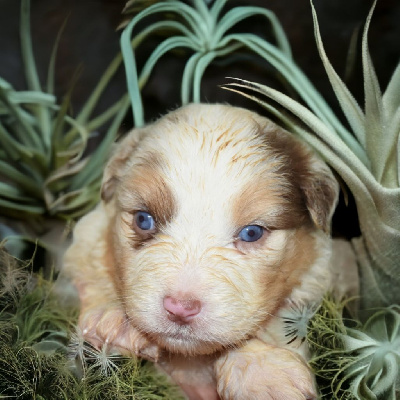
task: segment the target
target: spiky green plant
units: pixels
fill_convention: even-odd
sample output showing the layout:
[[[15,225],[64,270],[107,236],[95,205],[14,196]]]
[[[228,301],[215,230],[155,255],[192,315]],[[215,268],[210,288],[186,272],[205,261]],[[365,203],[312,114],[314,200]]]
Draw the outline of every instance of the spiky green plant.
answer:
[[[285,35],[281,26],[272,12],[264,8],[251,6],[235,7],[223,14],[222,12],[228,0],[216,0],[209,8],[204,0],[192,0],[190,5],[183,1],[175,0],[166,0],[162,1],[143,1],[151,5],[133,17],[122,33],[121,40],[121,49],[123,54],[126,73],[128,90],[130,95],[135,125],[140,126],[144,124],[144,115],[140,89],[148,80],[155,65],[164,54],[175,49],[185,49],[190,55],[185,65],[181,83],[181,99],[183,104],[200,101],[202,77],[207,67],[217,58],[224,57],[240,49],[247,49],[259,55],[273,64],[279,66],[282,61],[275,57],[276,53],[275,47],[258,36],[251,33],[234,33],[230,30],[240,22],[252,16],[261,16],[266,18],[271,25],[279,51],[287,57],[291,57],[291,52]],[[141,41],[154,33],[168,33],[166,38],[156,47],[146,61],[139,74],[137,70],[136,59],[131,43],[131,37],[137,25],[152,16],[167,13],[167,16],[156,22],[152,22],[134,35],[134,41]],[[126,12],[138,3],[130,0],[127,5]]]
[[[38,231],[43,224],[43,217],[69,219],[81,216],[97,203],[102,169],[117,131],[129,105],[128,95],[124,96],[100,115],[93,115],[94,109],[100,97],[121,63],[122,59],[120,55],[116,57],[104,73],[82,109],[75,118],[69,114],[70,100],[76,78],[71,83],[71,87],[60,105],[54,94],[54,79],[57,48],[62,30],[58,36],[51,56],[47,82],[45,90],[40,82],[35,62],[30,32],[30,0],[21,0],[20,36],[23,60],[28,91],[17,91],[5,80],[0,78],[0,215],[24,221],[25,224],[38,222],[35,226]],[[90,137],[98,128],[107,127],[102,142],[90,155],[84,155]]]
[[[268,87],[254,83],[239,80],[226,86],[227,89],[237,91],[258,102],[317,150],[338,173],[346,183],[354,195],[358,212],[362,237],[352,240],[361,278],[361,303],[363,308],[374,307],[400,303],[400,222],[400,154],[399,150],[400,118],[400,65],[398,65],[383,95],[382,96],[368,48],[368,31],[376,0],[367,18],[362,39],[362,56],[365,98],[364,110],[359,106],[343,82],[334,70],[325,53],[320,34],[315,10],[311,2],[314,21],[316,39],[321,58],[337,98],[351,128],[351,132],[344,127],[324,102],[322,107],[318,104],[310,105],[310,100],[319,94],[311,84],[307,84],[301,95],[309,107],[304,106],[280,92]],[[307,128],[302,127],[295,118],[280,111],[271,102],[263,101],[256,95],[243,92],[243,89],[265,96],[281,105],[299,119]],[[295,72],[300,79],[304,74],[292,62],[288,61]],[[283,75],[287,76],[286,71],[280,70]]]

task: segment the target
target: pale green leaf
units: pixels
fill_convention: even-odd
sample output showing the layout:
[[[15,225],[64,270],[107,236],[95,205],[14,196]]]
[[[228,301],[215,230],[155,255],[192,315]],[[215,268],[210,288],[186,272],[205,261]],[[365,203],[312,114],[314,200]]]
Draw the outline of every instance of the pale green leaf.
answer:
[[[347,335],[341,335],[341,339],[344,344],[346,351],[356,351],[364,350],[368,349],[369,352],[364,354],[370,354],[374,352],[373,348],[377,346],[376,340],[360,330],[354,329],[348,329]]]
[[[125,5],[122,11],[123,14],[128,13],[135,13],[139,12],[145,8],[161,0],[129,0]]]
[[[30,19],[30,0],[21,0],[21,11],[20,34],[22,51],[22,55],[25,68],[25,73],[29,89],[33,91],[42,91],[36,65],[35,59],[33,53],[31,38]]]
[[[315,36],[320,56],[333,89],[340,104],[341,108],[347,119],[355,135],[364,149],[366,148],[365,127],[365,118],[363,113],[353,96],[338,75],[332,66],[325,52],[320,33],[316,12],[312,0],[311,2],[314,25]]]
[[[17,202],[25,202],[29,203],[33,201],[32,197],[27,197],[26,192],[24,193],[17,187],[9,184],[5,182],[0,182],[0,197],[3,198]]]
[[[227,2],[229,0],[215,0],[213,5],[211,6],[210,13],[214,19],[215,20],[217,20],[223,8]]]
[[[97,104],[100,97],[120,66],[122,61],[122,55],[118,54],[112,61],[105,71],[102,75],[96,86],[80,111],[75,120],[81,125],[85,125],[89,119],[93,111]]]
[[[361,153],[354,157],[354,154],[345,143],[342,142],[335,132],[308,109],[289,97],[282,93],[266,86],[260,85],[256,83],[238,80],[242,85],[233,83],[225,86],[242,87],[262,94],[272,99],[282,105],[310,127],[315,134],[332,148],[333,152],[340,156],[343,160],[366,184],[374,180],[370,172],[360,160],[365,159],[365,155]],[[315,148],[319,151],[318,147]]]
[[[387,90],[383,96],[382,103],[383,110],[382,117],[384,126],[383,128],[382,149],[381,151],[383,164],[382,176],[381,180],[383,185],[390,187],[400,187],[400,175],[399,171],[400,167],[400,155],[398,152],[398,145],[400,138],[400,63],[395,71],[389,84]]]
[[[30,24],[30,0],[22,0],[21,5],[21,14],[20,33],[23,63],[24,63],[25,73],[29,89],[35,91],[42,91],[34,57],[31,39]],[[37,140],[37,144],[39,144],[48,150],[50,147],[51,122],[51,117],[47,108],[39,104],[36,107],[35,113],[37,116],[41,132],[40,140]]]
[[[144,125],[144,116],[143,105],[138,82],[138,75],[134,53],[131,46],[131,32],[134,26],[133,20],[123,32],[121,36],[121,48],[124,60],[126,75],[127,85],[131,103],[134,122],[135,126],[139,127]]]
[[[10,101],[9,97],[9,91],[4,91],[0,86],[0,101],[2,101],[7,108],[9,115],[13,117],[17,127],[15,131],[16,136],[18,137],[21,143],[31,147],[35,148],[40,151],[43,149],[41,140],[38,133],[35,130],[29,123],[25,116],[24,110],[20,108],[20,106],[15,104]]]
[[[198,103],[201,101],[200,97],[201,87],[201,83],[202,77],[207,67],[212,61],[216,56],[216,51],[209,51],[200,58],[197,63],[194,71],[193,80],[193,102]]]
[[[202,21],[200,17],[196,14],[192,8],[181,2],[175,1],[171,1],[166,3],[157,3],[145,9],[134,17],[124,30],[121,36],[121,49],[123,56],[125,67],[128,90],[131,102],[135,126],[142,126],[144,123],[144,117],[142,100],[140,94],[138,74],[135,56],[131,43],[131,38],[133,30],[136,27],[137,23],[146,17],[161,12],[166,12],[179,13],[188,23],[198,37],[202,37],[202,33],[201,29]]]
[[[31,176],[28,176],[14,167],[8,163],[0,160],[0,176],[4,176],[5,180],[10,182],[14,182],[25,190],[26,192],[31,194],[36,197],[40,197],[42,192],[39,184],[33,180]]]
[[[139,78],[140,85],[144,85],[147,81],[155,65],[162,56],[169,51],[176,48],[181,47],[190,49],[194,51],[198,50],[189,39],[183,36],[173,36],[166,39],[157,46],[151,54],[144,65]]]
[[[391,142],[390,138],[387,138],[383,130],[384,120],[381,90],[379,84],[369,51],[368,44],[368,32],[371,20],[376,4],[375,0],[366,21],[362,41],[362,57],[364,82],[365,102],[366,143],[368,156],[371,161],[371,168],[376,180],[385,186],[392,187],[393,183],[387,181],[383,182],[383,179],[387,156],[387,150],[383,152],[388,146],[383,143],[387,141]]]
[[[200,92],[201,94],[201,83],[203,75],[206,69],[213,60],[218,57],[222,57],[239,49],[243,45],[240,43],[234,43],[234,44],[226,46],[219,50],[215,51],[210,51],[204,54],[199,58],[194,70],[193,79],[193,102],[197,103],[201,101]]]
[[[116,133],[127,111],[129,104],[128,98],[126,97],[125,102],[112,122],[101,142],[95,151],[91,154],[88,162],[84,169],[71,178],[70,190],[77,190],[101,178],[105,163],[110,153],[112,145],[116,138]]]
[[[371,364],[370,370],[368,375],[371,377],[375,375],[378,379],[377,378],[372,386],[371,384],[371,389],[378,397],[393,391],[395,387],[399,371],[398,364],[400,360],[398,356],[396,360],[395,354],[391,353],[386,353],[381,359],[375,356],[373,360],[376,364],[375,366]],[[389,400],[388,396],[384,398]]]
[[[27,157],[32,157],[34,152],[28,147],[23,145],[14,139],[13,135],[5,128],[0,121],[0,143],[7,157],[3,158],[10,158],[14,160],[18,160],[21,158],[21,154]]]
[[[172,32],[176,32],[180,33],[190,39],[196,47],[200,47],[202,40],[198,37],[187,27],[182,23],[178,21],[170,20],[164,20],[155,22],[145,28],[134,36],[131,42],[132,48],[135,48],[143,42],[151,33],[158,32],[167,36],[172,36]]]
[[[99,193],[99,188],[87,186],[78,190],[67,193],[58,197],[55,201],[48,205],[48,209],[50,214],[69,214],[74,211],[86,209],[91,208],[100,200]]]
[[[99,128],[104,125],[109,121],[117,114],[120,112],[122,106],[126,111],[129,106],[129,98],[127,94],[126,94],[106,110],[102,113],[98,115],[87,123],[86,128],[87,131],[92,132],[96,131]]]
[[[55,42],[53,46],[52,52],[50,58],[48,70],[47,80],[47,84],[46,86],[47,92],[53,94],[54,92],[55,70],[55,66],[57,53],[61,37],[65,29],[67,22],[68,19],[66,18],[60,28],[57,34]]]
[[[264,8],[248,6],[244,6],[242,7],[236,7],[227,12],[218,23],[212,38],[213,47],[220,47],[218,44],[229,29],[241,21],[254,16],[263,16],[270,22],[274,35],[276,39],[278,48],[290,59],[292,56],[290,46],[283,29],[273,12]]]
[[[397,169],[398,183],[399,188],[400,186],[400,134],[397,140]],[[399,120],[400,122],[400,117]]]
[[[86,127],[81,124],[73,118],[65,114],[65,120],[68,124],[72,126],[73,128],[63,135],[63,142],[61,146],[63,149],[67,149],[77,143],[81,146],[81,153],[82,153],[89,137],[89,132]]]
[[[396,68],[390,80],[382,99],[383,105],[383,110],[385,114],[385,119],[388,120],[400,107],[400,62]]]
[[[189,59],[186,63],[182,76],[181,93],[181,100],[183,105],[190,103],[190,97],[192,85],[194,71],[197,64],[202,55],[201,53],[195,52]]]
[[[196,47],[201,45],[201,43],[197,37],[184,25],[177,21],[167,21],[162,21],[156,22],[147,27],[137,34],[133,39],[131,43],[131,47],[135,48],[150,34],[156,31],[176,31],[181,33],[189,39]],[[190,83],[192,79],[193,69],[193,61],[189,60],[186,65],[182,81],[186,83],[182,85],[182,89],[181,98],[186,100],[183,100],[183,104],[187,104],[189,101],[190,93]],[[144,86],[143,80],[138,83],[138,87]],[[197,59],[202,55],[196,54],[192,56]]]
[[[212,17],[206,4],[205,0],[192,0],[192,1],[197,12],[202,21],[202,24],[203,32],[205,36],[210,34],[213,30],[215,21]]]
[[[327,104],[325,100],[317,91],[308,79],[292,60],[285,56],[279,49],[255,35],[249,34],[234,34],[227,35],[221,43],[221,45],[226,46],[228,41],[234,40],[242,43],[247,47],[270,63],[298,93],[314,113],[319,118],[328,126],[332,127],[337,133],[356,153],[360,155],[361,159],[368,165],[368,159],[361,155],[365,152],[360,145],[341,123]]]
[[[32,214],[41,215],[45,213],[45,208],[39,205],[31,204],[25,202],[23,203],[19,203],[15,201],[11,201],[4,199],[0,197],[0,210],[4,210],[0,213],[4,215],[9,215],[12,213],[13,216],[16,216],[15,212],[22,212]]]
[[[41,92],[31,91],[14,91],[10,93],[8,97],[11,103],[18,104],[39,104],[46,107],[52,107],[56,103],[56,99],[53,95]]]
[[[87,164],[88,158],[86,158],[76,163],[66,163],[61,167],[51,172],[45,181],[44,186],[48,187],[53,183],[57,181],[63,180],[67,178],[80,172],[85,166]],[[69,180],[65,180],[64,188],[70,184]]]
[[[376,396],[370,389],[366,384],[365,379],[364,373],[360,373],[360,374],[355,376],[355,377],[352,383],[351,381],[350,391],[352,395],[357,400],[379,400]],[[385,399],[385,400],[389,400],[390,399]]]
[[[60,107],[59,107],[56,115],[52,122],[52,134],[51,132],[52,140],[52,154],[53,158],[58,151],[63,147],[64,129],[66,121],[66,116],[70,107],[71,99],[74,88],[78,78],[79,72],[74,74],[69,85],[69,88],[67,92],[64,97]]]

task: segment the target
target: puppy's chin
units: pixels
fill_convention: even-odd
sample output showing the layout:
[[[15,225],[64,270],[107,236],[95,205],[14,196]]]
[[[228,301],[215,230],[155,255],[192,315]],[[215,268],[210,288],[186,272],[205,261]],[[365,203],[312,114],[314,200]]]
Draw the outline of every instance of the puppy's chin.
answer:
[[[172,353],[181,354],[187,356],[207,355],[215,353],[224,349],[225,347],[223,344],[212,340],[208,341],[197,338],[195,335],[189,334],[183,329],[181,333],[165,335],[161,334],[153,335],[153,340],[157,342],[159,346]]]
[[[242,331],[238,332],[234,335],[228,331],[224,331],[224,327],[220,326],[220,333],[216,333],[215,326],[211,327],[207,321],[208,318],[201,318],[190,323],[186,324],[178,324],[167,320],[159,314],[157,317],[158,323],[154,324],[149,323],[150,318],[145,321],[141,320],[135,320],[135,318],[130,318],[134,326],[140,326],[143,333],[154,343],[171,353],[188,356],[207,355],[222,351],[227,348],[237,347],[243,340],[250,336],[250,332],[243,334],[243,327],[241,327]]]

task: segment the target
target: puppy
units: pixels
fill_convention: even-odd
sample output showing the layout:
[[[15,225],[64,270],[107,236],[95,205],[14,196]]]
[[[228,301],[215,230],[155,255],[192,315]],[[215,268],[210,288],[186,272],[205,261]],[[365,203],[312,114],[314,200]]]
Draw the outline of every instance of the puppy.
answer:
[[[118,146],[105,169],[101,192],[102,200],[98,207],[79,221],[74,232],[74,240],[65,257],[65,267],[78,289],[81,303],[80,326],[87,341],[99,348],[103,346],[156,361],[182,388],[189,399],[315,399],[316,395],[313,377],[306,363],[307,351],[301,338],[290,339],[285,328],[285,316],[294,305],[317,304],[331,283],[330,256],[331,249],[330,222],[337,200],[338,186],[328,167],[303,144],[269,120],[247,110],[229,106],[196,104],[187,106],[170,113],[151,125],[131,131]]]

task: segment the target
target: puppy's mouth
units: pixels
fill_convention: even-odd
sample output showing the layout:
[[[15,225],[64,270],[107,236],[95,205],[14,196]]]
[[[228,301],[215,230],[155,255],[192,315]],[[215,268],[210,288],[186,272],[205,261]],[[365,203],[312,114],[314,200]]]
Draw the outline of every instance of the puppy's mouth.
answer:
[[[236,345],[246,339],[251,332],[237,323],[237,319],[231,317],[229,325],[223,322],[217,307],[213,307],[207,302],[203,300],[201,302],[192,297],[187,299],[178,299],[165,297],[163,302],[155,307],[150,307],[145,310],[141,309],[141,313],[132,312],[131,319],[134,325],[159,346],[172,353],[194,356],[214,353]]]
[[[171,352],[189,355],[199,355],[210,354],[222,349],[224,345],[219,339],[214,337],[196,320],[188,321],[184,322],[180,320],[176,322],[170,320],[163,324],[163,329],[156,332],[150,332],[148,333],[152,338],[156,342],[162,347]]]
[[[164,335],[157,334],[156,338],[155,338],[159,345],[163,347],[172,353],[176,353],[193,356],[211,354],[217,351],[222,349],[224,346],[217,341],[209,340],[205,340],[194,335],[189,334],[185,332],[177,332]]]

